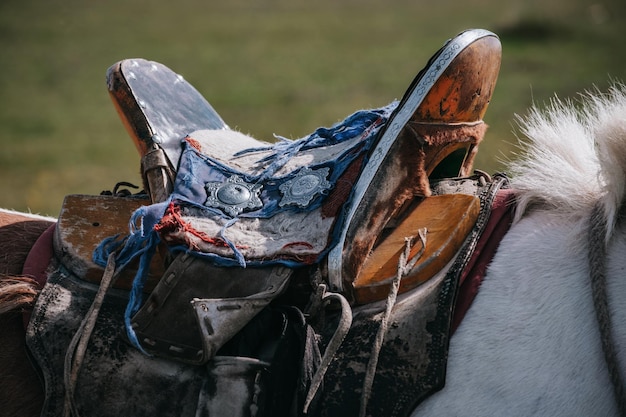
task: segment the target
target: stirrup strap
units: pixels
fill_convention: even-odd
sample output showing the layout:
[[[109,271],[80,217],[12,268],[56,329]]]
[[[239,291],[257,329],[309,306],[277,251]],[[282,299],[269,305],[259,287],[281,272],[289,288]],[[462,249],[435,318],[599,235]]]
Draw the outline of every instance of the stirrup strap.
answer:
[[[338,293],[330,292],[326,292],[326,284],[319,284],[317,292],[321,292],[321,301],[326,304],[333,300],[339,301],[341,308],[341,316],[337,328],[326,349],[319,367],[313,377],[305,401],[303,411],[307,415],[308,409],[315,396],[334,357],[346,336],[352,324],[352,311],[350,305],[344,296]]]
[[[95,326],[98,315],[107,291],[111,286],[118,274],[116,272],[115,253],[111,253],[108,258],[107,263],[102,279],[101,284],[95,296],[92,304],[81,324],[71,341],[65,356],[64,369],[64,377],[65,393],[63,417],[80,417],[74,401],[74,394],[79,372],[83,362],[88,342]]]

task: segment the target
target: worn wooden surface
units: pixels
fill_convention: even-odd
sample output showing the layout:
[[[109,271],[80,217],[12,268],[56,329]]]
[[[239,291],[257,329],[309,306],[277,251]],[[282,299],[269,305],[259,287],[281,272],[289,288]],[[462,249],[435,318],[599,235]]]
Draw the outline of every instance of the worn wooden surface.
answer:
[[[423,252],[410,273],[402,278],[399,292],[404,292],[417,286],[430,278],[445,266],[459,250],[476,221],[480,208],[480,202],[477,197],[463,194],[432,196],[424,199],[372,252],[366,260],[361,272],[352,285],[357,303],[362,304],[384,299],[388,294],[391,283],[397,272],[400,255],[405,249],[405,237],[415,237],[410,253],[409,261],[419,253],[423,246],[418,237],[418,230],[426,228],[426,244]]]
[[[137,58],[120,61],[109,68],[107,72],[107,81],[111,98],[126,128],[142,156],[151,150],[155,144],[165,149],[174,169],[177,165],[180,152],[180,141],[188,134],[199,129],[225,129],[227,125],[203,96],[181,76],[160,63]]]
[[[68,195],[65,199],[59,217],[54,238],[54,243],[56,254],[67,267],[80,277],[90,282],[99,284],[104,269],[94,263],[92,259],[95,248],[105,238],[119,234],[122,236],[128,234],[131,214],[142,205],[150,204],[149,199],[82,195]],[[163,261],[158,251],[152,262],[149,274],[144,291],[150,292],[163,274]],[[129,265],[114,284],[116,288],[130,289],[136,270],[136,265]]]
[[[439,78],[437,82],[425,97],[413,118],[422,122],[450,123],[478,121],[483,119],[492,96],[500,68],[501,54],[501,46],[499,40],[494,37],[484,37],[466,48],[454,61],[454,65],[450,65]]]

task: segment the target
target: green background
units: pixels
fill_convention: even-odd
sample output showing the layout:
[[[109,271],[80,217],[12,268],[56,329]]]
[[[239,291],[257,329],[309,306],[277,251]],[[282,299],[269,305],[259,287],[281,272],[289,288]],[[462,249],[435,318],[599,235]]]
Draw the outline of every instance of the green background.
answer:
[[[532,103],[542,106],[553,96],[577,99],[579,93],[596,87],[604,91],[612,82],[626,80],[626,53],[623,43],[626,33],[626,2],[615,0],[599,2],[577,0],[375,1],[287,0],[253,1],[234,0],[219,2],[207,0],[153,1],[1,0],[0,9],[0,207],[57,216],[64,195],[76,193],[97,194],[120,181],[139,183],[139,158],[110,101],[104,80],[106,68],[121,59],[139,57],[161,62],[182,75],[203,94],[231,127],[269,141],[273,134],[294,138],[304,136],[319,126],[329,126],[358,109],[382,106],[402,95],[412,79],[444,41],[467,28],[486,28],[500,35],[503,46],[503,61],[498,84],[485,120],[490,126],[474,167],[490,172],[504,170],[503,161],[517,153],[515,114],[524,114]]]

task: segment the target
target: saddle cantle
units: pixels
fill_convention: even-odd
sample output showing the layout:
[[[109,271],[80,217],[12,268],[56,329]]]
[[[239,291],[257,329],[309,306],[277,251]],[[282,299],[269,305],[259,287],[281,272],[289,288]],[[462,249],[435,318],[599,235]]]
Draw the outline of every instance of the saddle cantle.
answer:
[[[228,127],[214,109],[197,90],[182,77],[160,63],[138,59],[131,59],[117,62],[107,70],[107,81],[109,92],[118,114],[142,157],[141,166],[146,190],[150,191],[152,202],[164,201],[171,193],[176,170],[181,151],[180,145],[181,135],[199,129],[227,129]]]
[[[307,313],[304,328],[314,327],[328,359],[318,374],[326,381],[318,393],[313,371],[300,374],[301,385],[312,392],[306,400],[298,394],[296,416],[309,406],[309,415],[356,414],[363,397],[368,415],[405,415],[421,398],[442,386],[453,302],[460,275],[482,230],[495,194],[504,181],[481,184],[478,178],[452,180],[471,183],[465,192],[449,192],[436,185],[444,178],[468,176],[486,126],[482,120],[495,85],[501,54],[499,39],[489,31],[469,30],[448,41],[417,76],[402,99],[382,108],[357,112],[331,128],[321,128],[306,138],[269,144],[232,131],[193,86],[161,64],[139,59],[121,61],[108,69],[107,78],[111,96],[142,157],[142,172],[150,200],[137,198],[69,196],[64,203],[54,245],[63,265],[94,284],[110,253],[117,253],[118,262],[129,266],[114,285],[132,293],[125,315],[128,337],[135,346],[167,361],[174,360],[186,366],[221,364],[228,347],[252,321],[259,323],[259,315],[286,302]],[[312,295],[322,287],[346,297],[352,307],[352,326],[340,345],[332,347],[336,323],[341,316]],[[368,364],[372,357],[379,359],[373,384]],[[369,349],[379,331],[383,336],[377,351]],[[206,391],[195,386],[193,393],[206,397]],[[387,307],[388,296],[394,292],[395,303]],[[291,298],[295,289],[306,300]]]

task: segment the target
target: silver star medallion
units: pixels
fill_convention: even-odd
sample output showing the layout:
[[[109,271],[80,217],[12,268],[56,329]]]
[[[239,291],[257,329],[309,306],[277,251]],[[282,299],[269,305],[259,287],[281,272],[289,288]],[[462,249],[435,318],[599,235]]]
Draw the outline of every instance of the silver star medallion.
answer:
[[[233,175],[222,182],[211,182],[204,184],[208,195],[205,205],[218,208],[222,210],[231,216],[235,217],[244,210],[253,210],[263,207],[262,201],[258,198],[263,185],[246,183],[240,176]]]
[[[294,204],[305,208],[312,200],[315,196],[327,190],[331,187],[331,183],[326,180],[329,173],[329,168],[325,167],[316,170],[312,170],[308,168],[301,169],[295,177],[281,184],[279,188],[283,196],[278,206],[282,207],[289,204]]]

